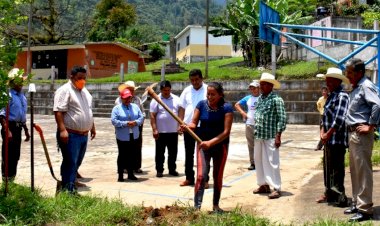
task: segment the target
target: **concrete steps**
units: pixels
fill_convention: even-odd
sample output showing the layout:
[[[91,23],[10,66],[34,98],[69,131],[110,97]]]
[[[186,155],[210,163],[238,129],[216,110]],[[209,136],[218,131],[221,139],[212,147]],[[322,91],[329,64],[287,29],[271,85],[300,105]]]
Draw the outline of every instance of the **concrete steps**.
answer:
[[[319,115],[316,109],[316,102],[320,96],[320,88],[324,85],[324,81],[320,80],[295,80],[293,81],[281,81],[281,90],[275,91],[284,99],[287,115],[287,122],[290,124],[307,124],[316,125],[319,121]],[[86,86],[93,96],[94,104],[93,113],[95,117],[101,117],[110,118],[115,99],[118,98],[117,83],[109,83],[105,84],[89,84]],[[41,84],[36,84],[36,92],[33,99],[35,114],[40,114],[49,115],[53,114],[53,105],[54,91],[61,85]],[[225,97],[226,101],[230,102],[234,105],[240,99],[249,94],[248,87],[248,81],[223,81],[223,86],[225,90]],[[173,93],[179,96],[184,88],[190,84],[186,82],[173,82],[172,87]],[[136,90],[136,95],[141,96],[146,87],[152,83],[140,83],[140,88]],[[150,97],[144,104],[146,116],[149,117],[149,109]],[[242,119],[239,113],[234,111],[234,122],[241,122]],[[26,92],[27,97],[30,96]]]

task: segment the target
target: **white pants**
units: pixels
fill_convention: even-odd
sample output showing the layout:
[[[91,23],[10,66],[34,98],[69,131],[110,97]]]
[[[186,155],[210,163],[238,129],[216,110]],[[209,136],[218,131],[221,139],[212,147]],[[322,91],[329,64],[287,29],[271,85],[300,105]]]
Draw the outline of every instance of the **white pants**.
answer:
[[[256,168],[257,182],[258,186],[264,185],[268,185],[272,187],[277,190],[281,190],[280,162],[279,159],[279,149],[275,147],[275,139],[270,139],[266,140],[260,139],[255,139],[254,144],[254,156]]]

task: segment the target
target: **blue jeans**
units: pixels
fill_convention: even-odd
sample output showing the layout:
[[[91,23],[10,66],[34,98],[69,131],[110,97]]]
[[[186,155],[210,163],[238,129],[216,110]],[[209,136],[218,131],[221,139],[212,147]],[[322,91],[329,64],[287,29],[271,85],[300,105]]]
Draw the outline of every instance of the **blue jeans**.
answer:
[[[61,150],[63,159],[61,166],[62,186],[63,189],[72,192],[75,190],[75,182],[78,169],[83,160],[86,151],[88,139],[87,135],[85,136],[72,133],[69,133],[69,137],[67,145],[62,143],[59,138],[59,134],[57,134],[57,138],[59,146]]]

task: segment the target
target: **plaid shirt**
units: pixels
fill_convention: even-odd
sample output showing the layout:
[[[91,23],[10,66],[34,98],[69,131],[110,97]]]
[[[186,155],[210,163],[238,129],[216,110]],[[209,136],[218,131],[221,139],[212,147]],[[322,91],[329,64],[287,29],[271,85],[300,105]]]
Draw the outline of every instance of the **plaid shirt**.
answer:
[[[324,113],[322,121],[324,132],[327,132],[331,128],[335,128],[335,131],[332,136],[328,142],[328,144],[332,145],[339,144],[345,145],[347,148],[348,144],[348,136],[347,129],[345,123],[345,118],[347,113],[349,102],[349,97],[347,93],[342,90],[344,88],[340,87],[332,92],[329,96],[324,107]]]
[[[255,114],[254,119],[255,117],[255,139],[274,139],[277,133],[282,132],[286,129],[286,116],[284,104],[283,99],[275,93],[271,92],[268,96],[265,97],[261,94],[258,100]]]

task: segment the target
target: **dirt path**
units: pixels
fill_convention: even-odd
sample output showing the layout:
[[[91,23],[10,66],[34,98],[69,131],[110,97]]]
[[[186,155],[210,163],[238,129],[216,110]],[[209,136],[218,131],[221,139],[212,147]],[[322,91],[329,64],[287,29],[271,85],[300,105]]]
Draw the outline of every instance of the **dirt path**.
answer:
[[[244,133],[244,124],[237,123],[233,125],[229,153],[224,178],[224,184],[220,206],[227,210],[231,210],[237,207],[241,207],[243,211],[271,219],[273,221],[284,223],[299,223],[317,218],[336,211],[335,217],[346,218],[340,209],[329,207],[322,207],[313,200],[323,192],[321,170],[318,166],[321,160],[322,152],[313,150],[317,142],[318,132],[318,126],[289,125],[283,135],[280,151],[282,186],[282,197],[275,200],[269,200],[265,195],[253,195],[252,190],[257,187],[255,171],[247,171],[249,163]],[[179,183],[184,180],[184,156],[183,139],[180,138],[177,166],[180,177],[169,176],[165,170],[163,178],[156,178],[154,159],[154,140],[152,139],[149,121],[145,122],[143,136],[144,141],[143,148],[143,174],[137,176],[141,179],[137,182],[118,183],[116,171],[117,148],[114,135],[114,130],[109,119],[101,118],[96,118],[97,136],[95,140],[89,142],[88,150],[83,163],[79,171],[87,178],[83,181],[89,186],[80,190],[80,194],[95,194],[123,200],[126,204],[149,206],[156,208],[164,207],[176,203],[192,206],[193,187],[180,187]],[[35,133],[35,185],[48,195],[54,195],[56,185],[50,174],[39,138]],[[34,117],[36,123],[40,124],[44,132],[55,173],[58,177],[61,157],[57,150],[54,136],[56,127],[53,116],[38,115]],[[30,185],[30,143],[23,145],[21,158],[16,182]],[[211,188],[206,190],[202,210],[212,210],[212,180],[210,180]]]

